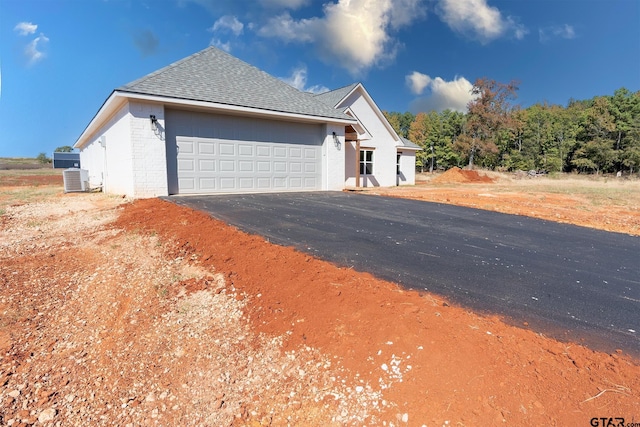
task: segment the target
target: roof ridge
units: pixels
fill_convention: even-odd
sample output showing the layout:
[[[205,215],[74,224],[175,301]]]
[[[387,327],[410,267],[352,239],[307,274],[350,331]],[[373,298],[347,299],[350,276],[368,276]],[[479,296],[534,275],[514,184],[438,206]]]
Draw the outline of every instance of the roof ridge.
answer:
[[[291,113],[344,120],[350,118],[342,112],[318,98],[312,97],[261,69],[214,46],[213,45],[117,88],[116,91],[157,96],[168,98],[207,102],[287,113]]]
[[[123,85],[116,89],[122,89],[131,87],[141,83],[149,79],[164,73],[188,61],[193,59],[198,56],[203,55],[206,51],[211,50],[212,46],[208,46],[208,47],[192,54],[184,58],[178,60],[168,65]]]
[[[350,84],[334,89],[324,92],[315,94],[312,95],[316,96],[319,96],[339,91],[348,87],[354,86],[354,87],[362,83],[360,82],[355,82]]]

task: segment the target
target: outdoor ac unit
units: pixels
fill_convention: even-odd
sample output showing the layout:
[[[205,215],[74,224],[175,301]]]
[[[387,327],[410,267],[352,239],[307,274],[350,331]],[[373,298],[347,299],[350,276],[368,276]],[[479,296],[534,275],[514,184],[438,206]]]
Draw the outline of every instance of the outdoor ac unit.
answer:
[[[89,190],[89,186],[88,171],[83,169],[71,168],[63,171],[63,175],[64,189],[65,193],[70,192],[83,192]]]

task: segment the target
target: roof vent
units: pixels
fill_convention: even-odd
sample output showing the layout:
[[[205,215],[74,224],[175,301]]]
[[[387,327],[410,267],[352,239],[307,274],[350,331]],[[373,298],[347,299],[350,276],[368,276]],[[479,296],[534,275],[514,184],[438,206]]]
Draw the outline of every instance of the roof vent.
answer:
[[[84,169],[71,168],[63,171],[64,193],[73,192],[83,192],[89,190],[89,186],[88,171]]]

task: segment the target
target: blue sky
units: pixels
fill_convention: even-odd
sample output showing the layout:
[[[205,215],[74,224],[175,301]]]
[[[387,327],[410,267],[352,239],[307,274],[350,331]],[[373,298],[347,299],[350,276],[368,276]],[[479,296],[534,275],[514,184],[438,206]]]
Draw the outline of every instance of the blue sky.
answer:
[[[469,90],[476,79],[484,76],[502,82],[521,81],[517,101],[524,107],[540,102],[565,105],[570,98],[582,99],[611,94],[622,86],[634,91],[640,90],[640,0],[179,0],[0,0],[0,157],[35,156],[41,152],[51,153],[57,146],[72,145],[112,90],[213,44],[302,90],[315,91],[338,88],[360,80],[382,110],[405,112],[449,108],[463,110],[469,99]]]

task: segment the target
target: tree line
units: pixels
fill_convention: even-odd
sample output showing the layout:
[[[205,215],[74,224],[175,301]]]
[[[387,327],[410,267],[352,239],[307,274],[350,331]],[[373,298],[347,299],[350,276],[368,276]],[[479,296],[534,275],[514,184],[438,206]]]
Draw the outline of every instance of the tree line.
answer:
[[[423,171],[477,165],[483,168],[502,171],[531,170],[553,172],[616,173],[635,174],[640,168],[640,91],[632,92],[624,88],[617,89],[613,95],[597,96],[588,100],[569,100],[567,106],[539,103],[524,109],[513,103],[518,89],[516,82],[501,83],[482,77],[475,82],[472,91],[474,98],[468,105],[466,113],[448,110],[417,113],[383,112],[398,134],[419,145],[423,149],[417,153],[417,167]]]

